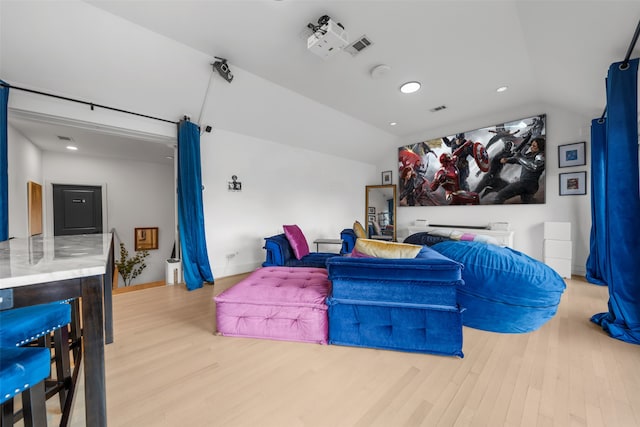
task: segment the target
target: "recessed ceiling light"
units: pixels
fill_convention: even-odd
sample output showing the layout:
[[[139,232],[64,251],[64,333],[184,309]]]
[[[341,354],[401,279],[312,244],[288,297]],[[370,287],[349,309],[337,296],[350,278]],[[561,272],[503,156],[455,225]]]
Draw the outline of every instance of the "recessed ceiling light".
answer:
[[[396,126],[397,124],[397,122],[390,122],[389,125],[392,126]]]
[[[506,86],[501,86],[496,89],[496,93],[497,92],[499,93],[504,92],[508,90],[508,87]]]
[[[410,82],[405,83],[400,87],[400,91],[407,94],[416,92],[420,89],[421,85],[418,81],[412,81]]]
[[[76,146],[68,145],[70,146],[66,146],[66,147],[68,150],[77,151],[78,149],[78,147]]]

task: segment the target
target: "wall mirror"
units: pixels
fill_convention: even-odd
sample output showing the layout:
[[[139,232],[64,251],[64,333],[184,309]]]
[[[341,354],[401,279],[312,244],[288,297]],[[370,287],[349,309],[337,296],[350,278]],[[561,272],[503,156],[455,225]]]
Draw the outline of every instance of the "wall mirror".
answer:
[[[365,197],[365,221],[368,237],[372,239],[396,241],[396,229],[395,225],[396,219],[396,185],[373,185],[371,186],[366,186]]]

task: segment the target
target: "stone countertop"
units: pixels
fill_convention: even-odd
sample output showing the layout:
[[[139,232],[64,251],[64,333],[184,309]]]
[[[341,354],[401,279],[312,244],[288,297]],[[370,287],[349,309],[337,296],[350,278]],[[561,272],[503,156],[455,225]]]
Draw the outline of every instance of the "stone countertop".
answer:
[[[99,234],[47,237],[37,236],[26,238],[17,238],[0,242],[0,289],[11,288],[19,286],[92,276],[105,274],[112,237],[111,233]]]

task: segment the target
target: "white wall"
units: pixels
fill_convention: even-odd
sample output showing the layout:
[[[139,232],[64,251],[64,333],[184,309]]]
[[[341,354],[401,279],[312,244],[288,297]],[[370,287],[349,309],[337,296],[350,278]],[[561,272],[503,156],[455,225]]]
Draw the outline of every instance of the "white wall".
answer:
[[[228,131],[217,130],[210,134],[205,134],[201,141],[202,175],[205,188],[203,195],[206,235],[210,262],[215,278],[250,271],[259,266],[265,260],[264,237],[282,233],[282,224],[299,224],[312,250],[316,250],[312,242],[317,238],[338,238],[342,229],[351,227],[356,219],[363,220],[365,197],[364,187],[379,177],[374,166],[334,156],[318,153]],[[236,175],[242,184],[242,192],[230,192],[226,187],[232,175]]]
[[[547,114],[546,133],[546,203],[533,205],[505,205],[414,207],[398,207],[399,236],[407,236],[407,226],[412,225],[415,219],[427,219],[430,223],[464,225],[486,225],[490,222],[501,221],[508,221],[515,233],[514,248],[525,253],[534,258],[542,261],[542,247],[543,221],[567,221],[572,223],[573,259],[573,273],[584,275],[586,270],[585,264],[589,252],[590,214],[590,188],[587,182],[587,195],[577,196],[559,196],[559,173],[587,170],[587,181],[590,181],[590,118],[583,117],[550,105],[527,105],[519,109],[491,116],[482,117],[451,127],[431,129],[404,139],[400,145],[405,145],[456,133],[475,129],[540,114]],[[586,140],[587,165],[569,168],[558,169],[558,146]],[[389,160],[380,166],[380,170],[394,169],[394,183],[398,182],[397,147],[388,151]]]
[[[37,183],[43,185],[42,172],[42,159],[40,150],[14,128],[8,125],[8,192],[9,214],[9,237],[27,237],[29,232],[28,227],[28,207],[27,182],[32,181]]]
[[[159,250],[150,250],[146,262],[147,268],[132,283],[137,284],[164,280],[165,259],[170,258],[174,242],[174,181],[173,166],[153,163],[126,161],[66,154],[44,152],[42,156],[42,170],[46,228],[49,235],[53,235],[52,204],[52,184],[103,185],[103,197],[107,204],[106,233],[115,228],[119,240],[115,240],[115,257],[119,260],[119,242],[124,243],[130,255],[134,255],[134,227],[159,227]],[[122,279],[118,276],[120,286],[124,286]]]

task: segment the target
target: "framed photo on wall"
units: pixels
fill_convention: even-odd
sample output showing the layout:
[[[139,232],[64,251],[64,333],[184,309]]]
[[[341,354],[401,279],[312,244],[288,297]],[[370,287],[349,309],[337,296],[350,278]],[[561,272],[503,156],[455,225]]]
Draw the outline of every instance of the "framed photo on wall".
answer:
[[[383,171],[382,174],[382,185],[387,185],[392,184],[392,171]]]
[[[586,171],[579,171],[581,172],[567,173],[562,173],[559,175],[560,185],[559,189],[560,196],[571,195],[586,195]]]
[[[376,208],[374,207],[369,206],[368,209],[368,214],[371,215],[375,215],[376,211]]]
[[[146,228],[135,228],[134,236],[135,240],[135,251],[158,249],[158,227],[148,227]]]
[[[561,168],[568,167],[586,165],[585,146],[585,142],[579,142],[571,144],[561,145],[558,147],[558,151],[559,167]]]

